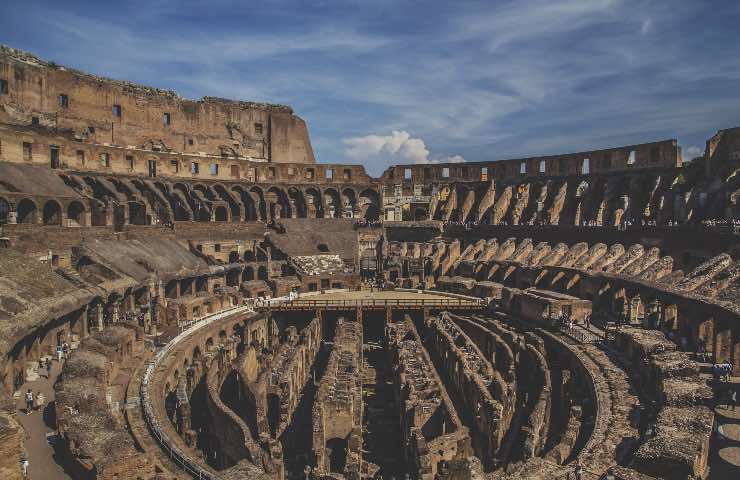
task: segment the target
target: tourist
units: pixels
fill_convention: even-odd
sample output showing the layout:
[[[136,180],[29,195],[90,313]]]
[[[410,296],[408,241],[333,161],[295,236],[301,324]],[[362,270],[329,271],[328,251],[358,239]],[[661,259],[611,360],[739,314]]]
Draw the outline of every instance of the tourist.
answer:
[[[580,463],[581,462],[577,462],[575,466],[575,471],[574,469],[575,476],[575,480],[582,480],[583,469]]]
[[[22,473],[23,479],[28,478],[28,473],[29,463],[28,459],[24,457],[21,462]]]
[[[590,329],[591,319],[591,313],[587,313],[584,318],[584,322],[585,326],[586,329]]]
[[[45,366],[47,373],[47,379],[49,379],[51,378],[52,366],[52,362],[50,357],[47,357],[45,364]]]
[[[698,356],[701,360],[702,363],[706,363],[706,350],[704,345],[701,339],[698,348]]]
[[[600,480],[615,480],[616,477],[615,477],[613,468],[609,468],[605,474],[601,477],[600,476]]]
[[[32,411],[34,403],[34,395],[31,389],[29,388],[26,393],[25,395],[26,405],[26,415],[29,415]]]
[[[737,402],[737,388],[733,389],[730,395],[730,401],[729,403],[731,407],[732,411],[735,411]]]
[[[66,359],[69,353],[70,349],[69,345],[65,340],[62,345],[62,350],[63,358]]]
[[[56,350],[57,361],[60,362],[62,361],[63,355],[62,347],[61,345],[57,345]]]
[[[45,401],[45,397],[43,393],[42,392],[38,392],[35,396],[34,400],[34,404],[33,406],[34,410],[37,410],[42,408],[46,402]]]

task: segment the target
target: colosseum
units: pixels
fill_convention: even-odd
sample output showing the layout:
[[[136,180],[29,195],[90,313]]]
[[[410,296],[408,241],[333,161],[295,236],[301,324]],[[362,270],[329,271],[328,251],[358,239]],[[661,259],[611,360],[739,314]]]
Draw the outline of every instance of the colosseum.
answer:
[[[740,127],[721,130],[708,140],[703,156],[685,160],[676,139],[548,156],[480,162],[396,165],[374,178],[361,165],[316,163],[306,123],[289,106],[212,98],[185,100],[174,92],[86,74],[8,47],[0,47],[0,304],[2,403],[0,414],[0,477],[44,479],[271,479],[493,479],[740,479],[739,421],[726,400],[740,382],[740,179]]]

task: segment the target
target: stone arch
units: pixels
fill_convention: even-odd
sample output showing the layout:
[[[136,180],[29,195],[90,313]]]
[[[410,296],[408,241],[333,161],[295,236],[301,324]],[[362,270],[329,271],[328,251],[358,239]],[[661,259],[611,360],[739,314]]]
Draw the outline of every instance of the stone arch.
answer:
[[[128,201],[129,209],[129,224],[134,225],[145,225],[149,224],[146,207],[144,203],[137,201]]]
[[[266,199],[268,214],[268,219],[273,220],[277,220],[281,218],[291,218],[291,210],[289,201],[285,191],[277,186],[272,186],[267,190]]]
[[[341,218],[342,214],[341,196],[338,191],[334,188],[329,188],[324,189],[323,196],[325,208],[325,216],[327,213],[330,218]]]
[[[288,196],[292,201],[295,211],[295,216],[298,218],[306,218],[307,214],[306,209],[306,204],[304,194],[298,188],[294,187],[290,187],[288,190]]]
[[[190,192],[184,183],[175,183],[172,187],[171,193],[173,208],[175,212],[175,220],[181,221],[196,220],[195,213],[194,204],[190,197]]]
[[[233,269],[226,273],[226,285],[229,286],[238,286],[239,284],[239,270],[237,269]]]
[[[77,201],[71,201],[67,208],[67,218],[70,224],[74,224],[77,226],[85,226],[85,207],[81,202]]]
[[[55,200],[49,200],[44,204],[43,215],[43,225],[57,225],[61,226],[62,222],[62,210],[60,204]]]
[[[218,195],[222,200],[228,203],[231,215],[231,221],[235,223],[240,222],[241,216],[241,209],[239,204],[231,193],[221,184],[214,184],[213,189]]]
[[[256,260],[256,256],[254,251],[252,250],[248,250],[246,251],[245,251],[243,256],[245,262],[255,262]]]
[[[259,187],[253,186],[248,190],[252,196],[257,214],[258,220],[266,221],[268,217],[267,216],[267,210],[263,190]]]
[[[357,209],[357,195],[355,190],[347,187],[342,190],[341,199],[342,197],[342,208],[343,212],[350,212],[352,217],[354,217],[354,214]]]
[[[228,211],[226,207],[222,205],[220,205],[215,207],[214,213],[214,217],[216,222],[224,222],[228,221]]]
[[[370,188],[363,190],[360,194],[360,216],[369,221],[375,221],[379,219],[381,211],[380,208],[381,203],[380,200],[380,195],[374,190]]]
[[[260,280],[265,280],[265,282],[268,278],[268,274],[267,267],[263,265],[258,268],[257,274],[257,278]]]
[[[0,225],[5,224],[8,222],[10,210],[10,205],[8,201],[4,198],[0,197]]]
[[[248,267],[245,267],[242,273],[242,281],[249,281],[254,280],[255,275],[254,274],[254,269],[250,266],[246,266]]]
[[[239,255],[238,251],[234,250],[229,253],[229,263],[238,263],[240,259],[240,255]]]
[[[324,212],[322,196],[318,190],[313,187],[308,187],[304,192],[306,202],[307,214],[307,218],[324,218]]]
[[[254,199],[251,194],[240,185],[235,185],[237,186],[232,187],[232,191],[237,193],[241,201],[244,206],[244,217],[245,221],[254,221],[258,220],[258,213],[256,205]]]

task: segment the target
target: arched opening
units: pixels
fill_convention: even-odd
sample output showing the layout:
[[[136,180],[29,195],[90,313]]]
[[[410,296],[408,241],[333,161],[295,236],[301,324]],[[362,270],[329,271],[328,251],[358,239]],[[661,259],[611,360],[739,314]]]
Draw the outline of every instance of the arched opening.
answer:
[[[229,191],[221,184],[216,184],[213,188],[221,199],[227,202],[229,206],[230,216],[232,222],[236,223],[240,222],[240,217],[241,215],[239,206],[235,199]]]
[[[138,202],[129,202],[129,224],[134,225],[147,225],[147,220],[146,207],[142,203]]]
[[[196,292],[207,292],[208,286],[208,278],[205,276],[201,276],[196,279]]]
[[[294,187],[291,187],[288,192],[288,194],[292,202],[295,209],[295,214],[297,218],[306,218],[306,203],[302,192]]]
[[[354,190],[346,188],[342,192],[342,205],[343,217],[348,218],[354,217],[355,211],[357,207],[357,198]]]
[[[222,206],[217,206],[215,209],[215,221],[220,222],[226,222],[228,219],[228,213],[226,207]]]
[[[244,252],[244,261],[247,262],[252,262],[256,261],[256,257],[254,251],[250,250]]]
[[[61,226],[62,222],[61,207],[58,202],[54,200],[50,200],[45,203],[43,211],[43,225],[57,225]]]
[[[277,187],[272,187],[267,191],[266,200],[268,209],[269,219],[274,221],[283,218],[290,218],[291,214],[289,201],[284,191]]]
[[[238,263],[240,259],[239,253],[236,251],[231,251],[229,254],[229,263]]]
[[[414,211],[414,220],[417,221],[421,221],[428,220],[429,215],[427,209],[421,207],[417,207]]]
[[[253,200],[254,205],[258,220],[267,221],[267,214],[263,191],[257,187],[252,187],[250,190],[250,194]]]
[[[378,193],[371,189],[366,189],[360,193],[360,214],[363,219],[370,221],[377,221],[380,217],[380,197]]]
[[[241,186],[232,187],[232,191],[238,194],[244,207],[244,221],[254,221],[258,220],[257,210],[254,201],[254,199],[249,192],[245,191]]]
[[[329,188],[324,191],[325,214],[328,213],[328,217],[333,218],[337,218],[341,217],[342,213],[342,207],[339,193],[335,189]]]
[[[227,286],[238,286],[239,284],[239,273],[238,269],[231,269],[227,274],[226,278],[226,282]]]
[[[9,213],[10,209],[9,202],[3,198],[0,198],[0,225],[5,224],[8,222]]]
[[[242,273],[242,281],[249,281],[254,280],[254,269],[251,267],[246,267]]]
[[[74,201],[69,204],[67,211],[67,216],[70,226],[84,226],[85,222],[84,216],[85,210],[81,202]]]
[[[205,222],[209,222],[211,219],[211,213],[210,209],[206,203],[202,202],[196,202],[196,209],[195,211],[196,221]]]
[[[321,252],[325,252],[323,253],[329,252],[329,248],[327,244],[323,243],[321,243],[317,245],[317,249]]]
[[[261,280],[267,280],[268,278],[268,272],[266,267],[261,265],[258,269],[258,279]]]
[[[321,196],[317,190],[313,188],[306,189],[305,195],[307,214],[307,218],[323,218],[324,216],[323,202],[322,201]]]

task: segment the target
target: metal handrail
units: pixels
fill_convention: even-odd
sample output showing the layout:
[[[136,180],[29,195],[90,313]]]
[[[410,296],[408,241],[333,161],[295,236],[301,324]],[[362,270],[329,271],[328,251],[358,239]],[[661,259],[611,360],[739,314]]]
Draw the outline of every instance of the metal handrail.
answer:
[[[361,307],[365,306],[376,307],[399,306],[411,306],[422,307],[429,306],[433,307],[442,306],[457,306],[480,305],[485,302],[481,299],[440,298],[438,299],[354,299],[350,300],[344,299],[331,300],[323,299],[271,300],[258,301],[255,306],[259,308],[278,306],[319,307]]]

